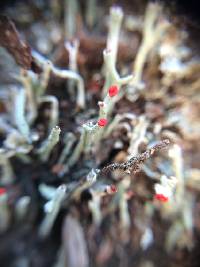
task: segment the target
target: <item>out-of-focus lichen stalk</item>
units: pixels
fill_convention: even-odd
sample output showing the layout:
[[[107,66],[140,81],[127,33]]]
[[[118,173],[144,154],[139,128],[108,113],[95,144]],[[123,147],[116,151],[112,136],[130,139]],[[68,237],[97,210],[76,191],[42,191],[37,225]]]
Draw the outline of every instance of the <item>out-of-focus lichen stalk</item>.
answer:
[[[89,188],[96,182],[97,176],[99,172],[99,170],[97,169],[92,169],[88,174],[86,177],[84,177],[81,179],[80,180],[69,183],[68,184],[68,193],[66,198],[65,203],[68,203],[73,199],[77,200],[80,199],[81,193],[85,190]]]
[[[182,214],[185,228],[189,231],[192,232],[192,231],[194,227],[194,203],[195,198],[194,197],[191,193],[187,192],[187,197],[186,197],[184,202],[183,203],[183,210]]]
[[[113,64],[116,64],[117,55],[118,49],[119,37],[121,25],[123,17],[123,12],[121,8],[122,7],[115,6],[110,8],[110,16],[109,29],[108,34],[106,50],[112,50],[113,52],[112,57]]]
[[[74,38],[76,33],[77,21],[76,22],[78,11],[78,1],[76,0],[65,0],[65,14],[64,18],[65,28],[65,38],[68,40],[70,40]]]
[[[127,29],[129,31],[137,31],[141,32],[143,28],[143,21],[141,16],[127,15],[126,15],[124,19],[124,25],[125,29]]]
[[[37,153],[40,157],[40,158],[43,162],[47,161],[49,157],[51,152],[54,147],[59,141],[60,132],[61,132],[60,128],[57,126],[53,128],[47,139],[48,140],[45,140],[41,146],[37,151]]]
[[[59,20],[61,16],[63,8],[64,7],[60,4],[59,0],[51,0],[50,3],[50,7],[53,14],[56,20]]]
[[[194,197],[191,193],[187,192],[185,192],[184,196],[181,203],[179,204],[178,209],[178,215],[176,218],[173,222],[168,232],[166,240],[166,248],[169,252],[170,251],[176,246],[180,248],[186,248],[191,249],[193,246],[193,240],[192,235],[193,237],[194,219]]]
[[[14,180],[15,176],[13,170],[8,156],[5,150],[1,148],[0,151],[0,158],[1,174],[1,181],[4,185],[11,184]]]
[[[89,201],[89,208],[92,214],[93,219],[93,223],[96,225],[99,225],[102,219],[101,206],[101,195],[99,194],[93,194],[92,198],[93,199]]]
[[[69,54],[69,69],[75,72],[77,72],[78,68],[77,63],[77,57],[79,46],[79,42],[77,39],[71,42],[65,42],[65,48],[68,50]]]
[[[98,125],[94,124],[89,122],[90,123],[85,123],[82,128],[80,138],[76,146],[71,155],[64,166],[62,171],[62,175],[68,171],[70,167],[71,167],[77,162],[81,155],[81,153],[85,152],[90,149],[90,146],[92,142],[95,130],[96,131],[97,131]]]
[[[137,217],[134,221],[136,224],[139,230],[143,232],[142,236],[140,240],[140,245],[141,247],[144,251],[148,249],[154,241],[154,233],[153,233],[151,225],[152,217],[154,213],[154,206],[150,203],[146,202],[145,205],[145,217],[141,216],[143,217],[137,219]]]
[[[52,200],[51,201],[51,208],[47,213],[39,229],[39,234],[41,238],[45,238],[48,235],[52,228],[54,222],[60,210],[61,206],[62,203],[66,195],[66,191],[67,187],[64,185],[62,185],[58,187]]]
[[[52,65],[51,69],[54,74],[62,78],[71,79],[76,81],[77,83],[78,94],[77,95],[77,103],[78,107],[83,108],[85,107],[85,98],[84,83],[83,78],[77,73],[73,71],[69,70],[61,70],[57,68]]]
[[[14,96],[14,107],[13,114],[15,123],[17,127],[20,132],[24,137],[27,141],[27,142],[31,142],[30,135],[30,131],[29,126],[26,120],[25,115],[25,109],[26,101],[25,90],[23,89],[15,89]]]
[[[87,178],[82,179],[76,187],[72,194],[71,193],[71,198],[76,200],[80,198],[82,192],[87,189],[91,187],[92,185],[96,183],[99,170],[97,169],[92,169],[88,174],[86,177]]]
[[[38,97],[39,97],[43,96],[48,85],[49,80],[51,71],[51,62],[47,60],[43,64],[43,71],[41,75],[40,82],[40,83],[37,87],[37,92],[36,92]]]
[[[77,60],[78,51],[79,47],[79,41],[77,40],[75,40],[71,42],[65,42],[65,47],[67,50],[69,54],[69,69],[77,73],[78,73]],[[74,94],[75,81],[73,80],[68,80],[68,89],[71,95],[73,96]]]
[[[110,11],[109,29],[108,32],[107,43],[106,50],[108,51],[112,51],[112,53],[109,60],[111,61],[114,67],[115,67],[116,62],[117,58],[118,46],[120,30],[123,17],[123,10],[119,7],[112,7],[111,6]],[[110,73],[107,72],[107,68],[105,66],[105,82],[103,90],[103,96],[105,96],[107,92],[107,89],[113,84],[112,77],[110,77]]]
[[[55,194],[57,189],[55,187],[51,186],[41,183],[38,188],[38,189],[40,193],[44,198],[48,200],[52,200]],[[47,205],[48,207],[48,204]]]
[[[76,139],[73,133],[69,132],[70,133],[66,133],[64,139],[65,146],[64,147],[60,156],[58,160],[58,164],[63,164],[66,158],[69,154],[74,143]]]
[[[180,146],[176,144],[175,143],[169,151],[169,155],[172,160],[173,167],[175,174],[176,179],[177,177],[177,184],[176,189],[175,200],[177,204],[178,208],[182,203],[182,201],[184,197],[185,188],[184,169],[183,164],[183,160],[182,151]]]
[[[94,196],[92,200],[89,201],[89,208],[92,214],[93,218],[93,222],[95,225],[99,225],[101,221],[102,216],[101,213],[100,207],[101,201],[101,197],[99,196]]]
[[[134,128],[134,129],[130,135],[130,144],[128,150],[129,155],[127,159],[131,159],[129,158],[136,156],[138,154],[138,150],[139,146],[145,139],[146,131],[149,124],[149,123],[143,115],[141,115],[138,119],[138,123]]]
[[[7,119],[2,116],[0,119],[0,132],[3,133],[9,134],[10,133],[16,130],[15,128],[8,124],[9,123],[5,120]]]
[[[166,245],[166,249],[169,253],[173,248],[174,250],[175,245],[177,245],[178,241],[178,239],[179,241],[182,235],[183,237],[184,233],[184,228],[183,224],[180,220],[176,220],[172,225],[169,230],[166,238],[166,242],[165,247]]]
[[[24,70],[22,70],[20,71],[20,75],[21,76],[17,77],[19,81],[21,81],[22,84],[25,90],[27,99],[27,107],[28,111],[27,118],[28,122],[31,123],[33,122],[37,115],[37,107],[35,98],[32,84],[32,80],[28,72]]]
[[[92,213],[94,224],[99,225],[102,219],[101,204],[101,198],[104,196],[108,195],[112,195],[116,193],[117,191],[117,189],[115,185],[102,184],[101,182],[97,182],[90,188],[90,192],[92,196],[92,198],[89,202],[89,207]],[[99,174],[99,169],[98,172]]]
[[[153,232],[151,228],[147,226],[144,230],[143,234],[140,241],[140,245],[143,251],[147,250],[149,246],[153,243],[154,239],[153,236]]]
[[[59,69],[53,65],[53,63],[45,58],[41,55],[35,51],[33,51],[32,54],[37,61],[39,65],[43,65],[45,64],[47,65],[46,68],[50,70],[56,75],[59,77],[66,79],[71,79],[77,82],[77,91],[78,89],[77,98],[77,106],[81,108],[84,108],[85,106],[85,95],[84,82],[82,76],[77,73],[73,71],[65,69]]]
[[[8,203],[8,198],[7,193],[2,194],[4,195],[0,195],[0,233],[1,233],[5,232],[8,228],[10,223],[10,214],[11,216],[8,205],[7,201]]]
[[[200,178],[199,180],[200,174],[200,169],[194,168],[187,170],[185,172],[186,181],[185,181],[188,187],[193,188],[197,190],[200,190]]]
[[[83,127],[82,132],[80,138],[80,139],[74,150],[72,154],[68,160],[67,163],[68,168],[72,166],[76,163],[80,156],[84,148],[86,140],[86,137],[87,133],[85,129]]]
[[[104,133],[103,137],[106,138],[112,133],[113,129],[115,129],[119,124],[119,123],[123,118],[124,117],[118,114],[113,118],[113,119],[111,123],[109,124]]]
[[[97,19],[97,0],[87,0],[86,5],[86,20],[87,26],[91,29],[92,29]]]
[[[8,149],[8,153],[9,157],[14,155],[23,154],[28,154],[33,147],[33,146],[27,143],[25,138],[15,129],[13,129],[13,131],[7,134],[6,138],[3,143],[5,149]],[[36,133],[35,136],[33,134],[32,137],[35,141],[39,139],[36,138],[38,137]]]
[[[15,216],[17,221],[19,221],[23,220],[28,211],[28,208],[30,204],[31,198],[28,196],[23,196],[16,202],[15,209]]]
[[[129,132],[131,131],[131,127],[129,123],[119,124],[121,121],[125,119],[130,120],[135,120],[135,115],[132,113],[125,113],[123,114],[117,114],[110,123],[105,130],[103,134],[103,138],[107,138],[112,132],[112,131],[120,125],[121,128],[122,126],[126,127],[128,133]]]
[[[64,221],[63,227],[62,230],[62,248],[64,253],[63,254],[63,263],[64,263],[63,267],[67,266],[68,267],[88,267],[89,265],[89,259],[87,245],[86,240],[83,229],[79,221],[75,218],[70,215],[68,215]],[[76,244],[76,247],[73,245]],[[60,267],[63,265],[59,266]]]
[[[144,141],[147,129],[149,123],[146,119],[145,116],[141,115],[138,119],[138,123],[130,133],[130,137],[129,135],[130,140],[127,159],[128,160],[137,156],[139,152],[138,150],[141,143]],[[125,190],[130,186],[130,182],[131,180],[130,175],[127,175],[122,181],[119,186],[119,199],[120,217],[121,225],[124,230],[125,237],[127,237],[127,233],[126,231],[130,226],[130,218],[128,210],[128,205],[127,200],[125,196]]]
[[[160,39],[166,28],[166,23],[162,22],[162,21],[158,23],[157,21],[160,15],[161,15],[162,9],[161,5],[157,3],[149,3],[146,10],[144,23],[143,38],[133,66],[133,70],[134,78],[132,84],[132,85],[138,89],[139,89],[143,88],[142,77],[143,68],[147,58],[148,54],[150,51],[156,44]]]
[[[123,179],[123,180],[119,185],[118,187],[119,201],[120,220],[120,221],[122,229],[128,229],[130,226],[130,218],[128,210],[128,205],[127,200],[125,194],[125,192],[128,186],[130,186],[130,177],[128,176]]]
[[[49,131],[53,128],[58,124],[59,116],[59,104],[57,98],[55,96],[47,95],[45,96],[43,96],[39,98],[39,103],[49,102],[51,105],[50,121],[49,124]]]

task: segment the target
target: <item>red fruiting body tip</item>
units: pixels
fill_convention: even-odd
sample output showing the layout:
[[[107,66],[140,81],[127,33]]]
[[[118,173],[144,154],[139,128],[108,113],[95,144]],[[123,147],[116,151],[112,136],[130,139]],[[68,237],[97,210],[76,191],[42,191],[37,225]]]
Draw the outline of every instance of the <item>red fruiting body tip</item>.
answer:
[[[6,193],[6,189],[2,187],[0,187],[0,195],[2,195]]]
[[[110,87],[108,91],[109,96],[112,97],[116,96],[118,94],[119,90],[118,86],[114,85]]]
[[[154,198],[157,200],[161,201],[162,202],[168,202],[169,198],[165,196],[162,194],[155,194]]]
[[[112,193],[116,193],[117,191],[117,187],[115,185],[111,185],[110,188],[111,189]]]
[[[107,125],[107,119],[103,118],[102,118],[98,120],[98,126],[103,127]]]

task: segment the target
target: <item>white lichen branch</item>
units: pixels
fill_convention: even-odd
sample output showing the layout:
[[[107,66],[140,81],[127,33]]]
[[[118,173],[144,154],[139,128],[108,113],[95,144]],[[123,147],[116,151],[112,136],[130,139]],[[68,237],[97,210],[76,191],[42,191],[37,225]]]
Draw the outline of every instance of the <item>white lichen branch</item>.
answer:
[[[47,211],[46,215],[40,226],[39,231],[39,235],[41,238],[45,238],[48,235],[52,228],[56,218],[60,210],[61,206],[62,203],[66,195],[66,191],[67,189],[66,185],[62,185],[58,187],[51,201],[51,209],[48,210],[50,211]]]
[[[37,153],[42,161],[44,162],[47,161],[54,147],[59,141],[60,132],[61,132],[60,128],[57,126],[53,128],[47,139],[48,140],[45,140],[41,146],[37,151]]]
[[[143,89],[144,85],[142,81],[142,76],[145,62],[146,62],[148,54],[152,49],[160,40],[166,29],[167,25],[166,21],[162,21],[158,22],[158,20],[161,15],[162,11],[162,7],[160,4],[156,3],[149,3],[146,10],[144,22],[143,37],[140,47],[133,65],[133,69],[134,79],[132,83],[133,86],[137,89]]]
[[[14,106],[13,115],[15,124],[17,127],[19,131],[24,137],[27,141],[29,143],[31,142],[30,133],[30,129],[27,121],[25,116],[26,106],[26,97],[25,90],[23,89],[16,89],[15,87],[14,94]]]
[[[75,81],[77,84],[77,88],[78,92],[77,97],[77,106],[80,108],[84,108],[85,106],[85,95],[84,82],[82,76],[74,71],[65,69],[65,70],[55,67],[51,61],[45,58],[38,53],[34,51],[32,53],[35,59],[37,60],[38,64],[44,66],[42,65],[47,64],[47,68],[51,70],[56,76],[66,79],[70,79]]]

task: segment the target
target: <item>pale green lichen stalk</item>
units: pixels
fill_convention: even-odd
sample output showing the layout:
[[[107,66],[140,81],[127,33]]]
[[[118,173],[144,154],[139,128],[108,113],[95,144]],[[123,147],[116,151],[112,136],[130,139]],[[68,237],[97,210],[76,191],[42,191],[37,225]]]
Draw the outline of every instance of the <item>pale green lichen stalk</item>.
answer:
[[[90,28],[92,28],[98,19],[98,7],[97,3],[98,4],[97,0],[86,0],[86,14],[85,14],[87,26]]]
[[[79,46],[79,41],[77,40],[75,40],[71,42],[65,42],[65,48],[67,49],[69,56],[69,68],[70,70],[75,72],[78,73],[77,59]],[[67,85],[68,85],[68,89],[71,96],[72,97],[74,96],[74,92],[75,82],[74,80],[69,79]]]
[[[71,40],[75,35],[77,30],[76,25],[77,25],[76,21],[78,13],[79,7],[78,1],[76,0],[65,0],[65,11],[64,9],[65,14],[64,19],[65,19],[64,24],[65,22],[65,38],[69,40]]]
[[[15,216],[17,221],[22,221],[25,217],[28,211],[28,210],[31,200],[30,196],[23,196],[16,202],[15,209]]]
[[[91,145],[95,143],[98,144],[100,140],[103,136],[104,128],[98,125],[98,123],[88,122],[84,124],[83,123],[82,130],[80,140],[74,150],[71,156],[68,160],[66,164],[65,169],[67,171],[69,167],[73,166],[77,161],[79,159],[82,152],[89,152],[91,149]],[[131,75],[126,76],[121,78],[118,73],[115,67],[115,63],[113,62],[113,58],[112,51],[103,50],[105,51],[103,52],[104,58],[105,68],[108,74],[110,75],[112,83],[113,84],[114,84],[119,90],[122,85],[124,85],[128,83],[132,80],[133,76]],[[103,101],[101,102],[103,106],[100,105],[98,121],[102,118],[107,119],[113,108],[116,101],[116,97],[110,97],[108,93],[108,89],[107,87],[107,92],[105,97]]]
[[[121,78],[116,69],[113,55],[113,51],[104,50],[103,54],[104,58],[104,62],[106,71],[110,77],[111,85],[113,85],[117,87],[119,91],[119,96],[120,94],[120,90],[121,86],[125,85],[129,83],[130,83],[134,76],[130,75]],[[108,94],[109,87],[107,87],[106,95],[105,95],[104,99],[99,106],[99,115],[98,119],[105,118],[103,119],[108,119],[114,107],[114,105],[118,99],[119,101],[118,96],[112,97]],[[101,137],[102,136],[105,129],[106,128],[101,127],[97,127],[97,123],[94,128],[95,129],[94,134],[94,139],[97,138],[96,142],[99,142]]]
[[[10,210],[8,204],[8,197],[7,193],[2,194],[4,195],[0,195],[0,233],[1,233],[5,232],[8,228],[10,224],[11,216]]]
[[[86,107],[85,106],[85,93],[84,82],[82,76],[76,72],[66,69],[60,69],[54,66],[53,63],[42,56],[38,53],[34,51],[33,50],[33,55],[37,61],[39,65],[43,66],[44,69],[48,68],[47,69],[46,71],[48,75],[50,71],[54,73],[57,76],[61,78],[68,79],[70,79],[76,82],[77,86],[77,97],[76,99],[77,107],[82,108]]]
[[[65,198],[67,189],[66,185],[62,185],[57,188],[53,197],[50,203],[51,203],[50,207],[47,212],[46,210],[46,215],[40,226],[39,231],[39,233],[40,237],[44,238],[48,235],[51,230],[55,220],[60,210],[61,206],[62,203]]]
[[[31,142],[30,133],[30,129],[27,121],[25,115],[25,109],[26,99],[25,90],[23,89],[18,89],[20,90],[15,89],[14,94],[14,110],[13,115],[15,123],[17,127],[20,132],[29,143]]]
[[[108,34],[107,41],[106,50],[108,51],[112,51],[111,57],[110,59],[114,66],[115,66],[117,58],[118,47],[119,37],[120,30],[123,17],[123,10],[119,7],[111,7],[110,10],[110,17]],[[107,72],[107,68],[106,67],[104,71],[105,73],[105,84],[103,90],[103,96],[105,96],[107,92],[107,88],[112,85],[112,77],[109,76],[111,75]]]
[[[71,79],[77,82],[77,87],[78,91],[77,98],[77,106],[81,108],[84,108],[85,106],[85,98],[84,83],[83,78],[77,73],[73,71],[69,70],[63,70],[59,69],[52,65],[51,68],[52,72],[56,75],[62,78],[69,79]]]
[[[64,144],[65,144],[60,156],[58,160],[58,164],[63,164],[67,156],[70,154],[72,147],[76,140],[76,138],[74,134],[70,132],[69,132],[65,134],[64,139]]]
[[[57,126],[53,128],[47,139],[47,141],[46,139],[38,150],[37,153],[42,161],[44,162],[47,161],[54,147],[59,141],[60,132],[61,132],[60,128]]]
[[[134,78],[131,84],[131,85],[137,89],[141,89],[145,86],[142,80],[142,76],[145,62],[146,62],[148,54],[149,54],[152,49],[160,40],[165,31],[168,24],[164,21],[159,21],[158,23],[158,20],[162,13],[162,7],[160,4],[156,3],[149,3],[146,10],[144,22],[143,35],[142,43],[141,44],[138,52],[137,53],[136,58],[133,65],[133,70]]]
[[[22,84],[24,88],[26,95],[26,107],[28,112],[27,113],[27,120],[29,123],[30,124],[34,121],[37,115],[37,105],[32,84],[32,79],[29,72],[22,70],[21,69],[19,77],[18,75],[17,77],[16,75],[16,79],[20,81]]]
[[[15,176],[10,162],[9,156],[6,150],[2,148],[0,150],[0,158],[1,174],[1,181],[4,185],[11,184],[14,180]]]
[[[174,144],[172,148],[169,151],[169,156],[172,160],[173,167],[174,173],[177,179],[177,183],[176,190],[175,199],[176,207],[178,208],[182,205],[182,201],[184,197],[185,189],[185,179],[184,174],[183,161],[182,150],[180,146],[176,144]]]
[[[149,125],[149,121],[146,119],[144,115],[140,115],[138,119],[138,123],[137,123],[132,131],[129,135],[130,135],[130,142],[128,150],[128,155],[129,153],[128,159],[129,159],[134,156],[136,156],[139,152],[139,147],[141,143],[145,141],[145,140],[147,129]]]
[[[104,65],[106,75],[106,79],[104,89],[105,96],[104,99],[99,106],[100,107],[99,112],[98,120],[102,119],[107,119],[111,113],[115,103],[119,99],[116,97],[109,97],[108,90],[111,85],[117,86],[118,90],[124,85],[130,83],[134,76],[130,75],[124,77],[120,77],[120,76],[116,69],[116,59],[118,43],[118,39],[119,31],[123,14],[121,8],[116,8],[116,7],[111,9],[111,22],[112,26],[110,26],[110,31],[114,31],[114,33],[109,32],[108,41],[107,46],[110,48],[103,51]],[[80,157],[81,153],[85,152],[88,153],[91,149],[92,144],[98,144],[103,136],[104,128],[98,125],[98,123],[88,122],[83,125],[80,140],[76,146],[75,149],[65,165],[64,169],[65,169],[64,173],[72,166],[75,164]],[[117,45],[112,45],[114,41]]]
[[[66,171],[76,163],[79,158],[81,154],[84,149],[86,140],[87,133],[84,128],[83,128],[80,138],[79,142],[78,143],[72,153],[72,154],[68,160],[67,163],[64,168],[63,173]]]
[[[113,51],[104,50],[103,54],[104,58],[104,62],[106,71],[111,79],[111,85],[112,85],[116,86],[120,91],[120,87],[129,83],[133,78],[132,74],[125,77],[120,77],[116,69],[115,64],[113,60]],[[109,87],[107,87],[106,95],[101,103],[99,103],[99,115],[98,119],[105,118],[106,120],[109,116],[111,112],[114,107],[115,102],[118,100],[117,96],[115,97],[111,97],[108,92]],[[92,127],[95,129],[95,133],[102,130],[102,128],[98,127],[97,128],[97,123],[96,125]]]

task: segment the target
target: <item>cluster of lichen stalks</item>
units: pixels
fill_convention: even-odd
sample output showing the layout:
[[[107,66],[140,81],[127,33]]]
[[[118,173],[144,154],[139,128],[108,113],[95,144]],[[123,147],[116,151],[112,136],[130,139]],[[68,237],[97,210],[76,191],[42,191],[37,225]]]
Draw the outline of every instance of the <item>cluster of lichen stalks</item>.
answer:
[[[15,178],[10,161],[10,158],[14,156],[27,163],[31,164],[32,160],[29,154],[31,152],[41,160],[41,164],[47,162],[55,146],[59,141],[61,129],[57,126],[59,121],[59,106],[57,98],[51,95],[45,95],[45,91],[47,87],[49,78],[51,72],[60,77],[70,80],[69,87],[77,87],[77,106],[83,110],[85,107],[85,101],[84,82],[82,77],[75,71],[77,50],[77,46],[70,46],[68,42],[69,57],[73,67],[69,70],[62,70],[55,67],[52,62],[44,58],[36,52],[32,53],[43,71],[39,78],[31,72],[21,71],[17,79],[22,83],[23,87],[16,87],[12,88],[12,92],[13,106],[11,124],[6,124],[7,117],[0,120],[1,127],[7,135],[0,153],[0,162],[2,170],[1,184],[5,186],[0,188],[0,231],[5,231],[9,224],[10,217],[7,204],[8,192],[6,190],[6,185],[13,183]],[[144,25],[144,36],[134,64],[134,76],[131,75],[121,78],[116,69],[116,62],[119,36],[119,32],[123,15],[121,8],[117,7],[111,8],[109,30],[107,46],[103,53],[104,61],[105,84],[103,90],[103,101],[98,102],[99,108],[99,115],[95,122],[89,121],[82,125],[80,137],[77,142],[74,134],[70,132],[65,134],[65,145],[59,158],[57,164],[57,176],[61,179],[77,163],[81,156],[89,153],[100,143],[103,138],[107,138],[113,130],[124,117],[120,115],[111,120],[112,111],[116,102],[121,99],[125,93],[134,95],[137,90],[141,90],[144,85],[142,81],[142,73],[144,65],[148,52],[159,39],[165,29],[167,24],[157,23],[157,16],[160,11],[160,6],[156,4],[150,4],[147,9]],[[39,191],[43,197],[48,200],[44,207],[45,216],[39,228],[39,235],[44,238],[49,234],[56,218],[64,202],[70,203],[70,199],[79,199],[81,194],[84,190],[89,189],[92,196],[89,206],[93,216],[94,223],[98,224],[101,220],[100,204],[102,195],[119,193],[122,220],[124,226],[128,227],[130,223],[127,213],[128,213],[126,197],[125,192],[130,183],[130,173],[138,171],[141,164],[158,150],[165,147],[169,144],[169,140],[164,140],[158,143],[154,146],[138,156],[137,155],[139,145],[145,134],[147,123],[141,115],[138,125],[141,132],[138,133],[136,128],[132,137],[129,151],[134,146],[135,152],[131,151],[126,162],[121,164],[117,163],[111,164],[100,170],[96,169],[96,165],[87,176],[77,181],[73,181],[67,184],[62,184],[57,188],[40,183],[39,187]],[[39,134],[30,129],[38,115],[38,107],[45,102],[50,103],[51,107],[49,115],[49,133],[47,138],[38,147],[34,148],[34,142],[38,142]],[[167,202],[172,195],[176,184],[174,177],[168,179],[165,175],[155,186],[155,199],[162,202]],[[123,181],[118,181],[118,193],[115,185],[101,181],[101,175],[106,176],[107,172],[116,170],[123,170],[126,174]],[[20,198],[16,205],[16,215],[20,221],[26,213],[31,200],[29,196],[25,196]],[[129,85],[128,91],[122,90],[122,85]]]

